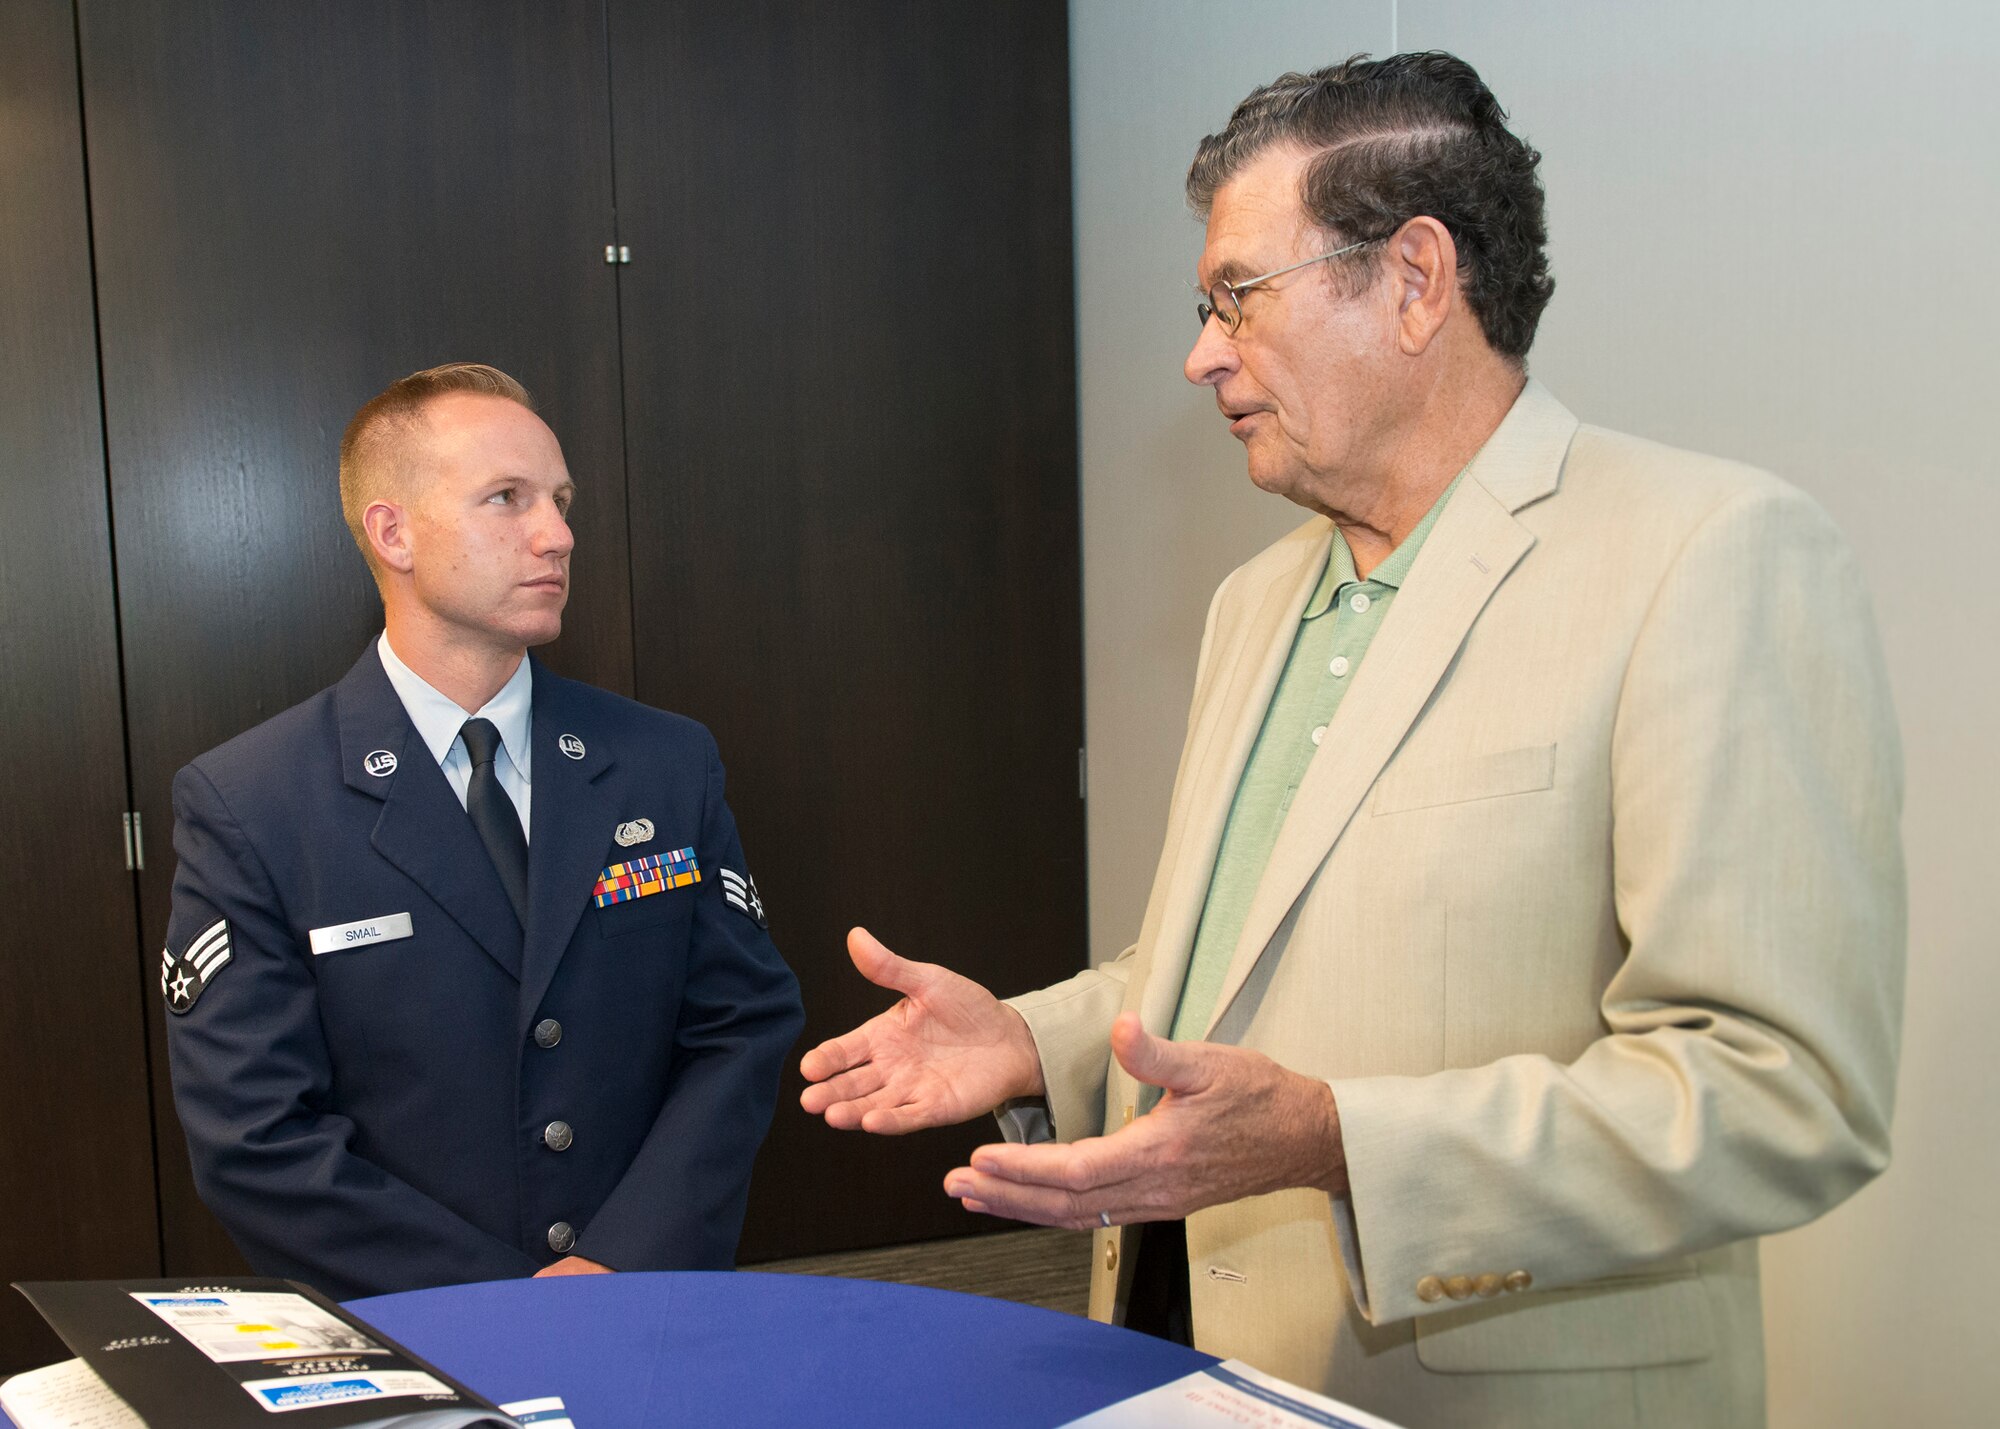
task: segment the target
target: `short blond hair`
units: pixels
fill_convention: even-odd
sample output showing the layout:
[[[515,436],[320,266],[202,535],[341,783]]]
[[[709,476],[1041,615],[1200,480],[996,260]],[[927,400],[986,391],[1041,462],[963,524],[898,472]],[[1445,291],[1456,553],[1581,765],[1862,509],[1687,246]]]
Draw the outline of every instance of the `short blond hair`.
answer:
[[[515,378],[492,366],[475,363],[450,363],[415,372],[396,381],[360,407],[345,428],[339,448],[339,486],[343,516],[372,573],[381,577],[362,517],[369,504],[385,495],[400,494],[412,437],[417,434],[425,405],[439,397],[454,393],[470,393],[500,397],[535,412],[533,397]]]

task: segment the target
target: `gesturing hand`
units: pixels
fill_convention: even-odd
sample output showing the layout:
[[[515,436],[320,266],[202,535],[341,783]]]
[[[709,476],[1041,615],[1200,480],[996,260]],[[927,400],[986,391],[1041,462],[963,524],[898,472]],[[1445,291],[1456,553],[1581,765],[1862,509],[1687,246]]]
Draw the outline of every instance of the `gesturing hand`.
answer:
[[[533,1278],[547,1278],[589,1274],[615,1273],[609,1267],[580,1256],[570,1255],[535,1272]]]
[[[904,995],[895,1005],[845,1035],[820,1044],[803,1057],[800,1070],[809,1082],[800,1104],[835,1128],[894,1134],[961,1122],[990,1110],[1009,1098],[1038,1094],[1043,1088],[1039,1058],[1024,1019],[978,984],[943,967],[899,958],[862,928],[848,934],[848,951],[857,968],[869,981]]]
[[[1108,1135],[1067,1144],[989,1145],[974,1150],[970,1165],[948,1173],[944,1188],[968,1209],[1032,1223],[1078,1229],[1177,1218],[1209,1206],[1301,1185],[1339,1194],[1347,1189],[1337,1113],[1329,1086],[1283,1068],[1258,1052],[1223,1045],[1173,1042],[1145,1033],[1137,1017],[1127,1012],[1112,1026],[1112,1048],[1121,1065],[1138,1080],[1166,1090],[1153,1112]]]

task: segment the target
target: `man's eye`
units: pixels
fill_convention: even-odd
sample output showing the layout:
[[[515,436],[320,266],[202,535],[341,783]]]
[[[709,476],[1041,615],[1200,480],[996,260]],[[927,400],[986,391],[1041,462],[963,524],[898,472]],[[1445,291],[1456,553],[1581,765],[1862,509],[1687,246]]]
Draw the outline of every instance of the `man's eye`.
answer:
[[[510,488],[495,493],[488,498],[489,501],[501,504],[509,504],[513,502],[515,493]]]

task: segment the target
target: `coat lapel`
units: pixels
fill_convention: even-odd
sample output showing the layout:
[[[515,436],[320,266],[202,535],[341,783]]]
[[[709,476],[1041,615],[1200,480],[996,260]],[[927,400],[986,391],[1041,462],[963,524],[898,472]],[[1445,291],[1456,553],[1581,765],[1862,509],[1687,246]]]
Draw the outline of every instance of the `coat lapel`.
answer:
[[[492,862],[445,775],[417,734],[372,644],[335,690],[343,777],[348,786],[383,803],[370,842],[378,852],[417,884],[490,956],[513,977],[521,976],[523,936]],[[395,758],[394,771],[384,776],[370,775],[366,763],[370,754],[385,750]]]
[[[1280,924],[1328,856],[1353,814],[1426,705],[1490,597],[1534,544],[1534,537],[1513,513],[1554,491],[1577,421],[1547,391],[1532,381],[1469,467],[1466,479],[1436,523],[1297,791],[1255,894],[1207,1030],[1212,1032],[1268,947]],[[1268,706],[1275,673],[1238,733],[1246,752]],[[1296,624],[1280,632],[1287,650]]]
[[[1190,739],[1189,765],[1178,785],[1186,791],[1186,804],[1170,815],[1172,868],[1156,880],[1163,893],[1156,924],[1140,941],[1149,965],[1144,971],[1139,1012],[1147,1031],[1165,1036],[1177,1009],[1211,876],[1234,797],[1262,719],[1283,670],[1298,620],[1323,570],[1327,549],[1324,539],[1314,544],[1310,525],[1287,539],[1298,543],[1292,559],[1283,561],[1243,603],[1248,614],[1231,628],[1216,630],[1215,668],[1202,692]]]
[[[599,875],[611,856],[618,808],[615,792],[603,778],[615,763],[608,737],[576,696],[579,687],[554,675],[538,660],[533,666],[532,785],[530,855],[530,920],[523,963],[522,1017],[524,1024],[533,1017],[553,979]],[[582,743],[581,759],[563,752],[565,735]]]

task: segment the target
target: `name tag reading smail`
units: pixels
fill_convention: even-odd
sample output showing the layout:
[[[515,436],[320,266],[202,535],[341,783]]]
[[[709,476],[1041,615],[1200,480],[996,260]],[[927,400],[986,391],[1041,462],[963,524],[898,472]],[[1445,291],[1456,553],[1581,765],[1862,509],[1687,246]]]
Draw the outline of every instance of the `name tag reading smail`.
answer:
[[[412,918],[407,911],[342,925],[317,928],[309,932],[312,954],[319,955],[340,950],[409,938],[413,933]]]

